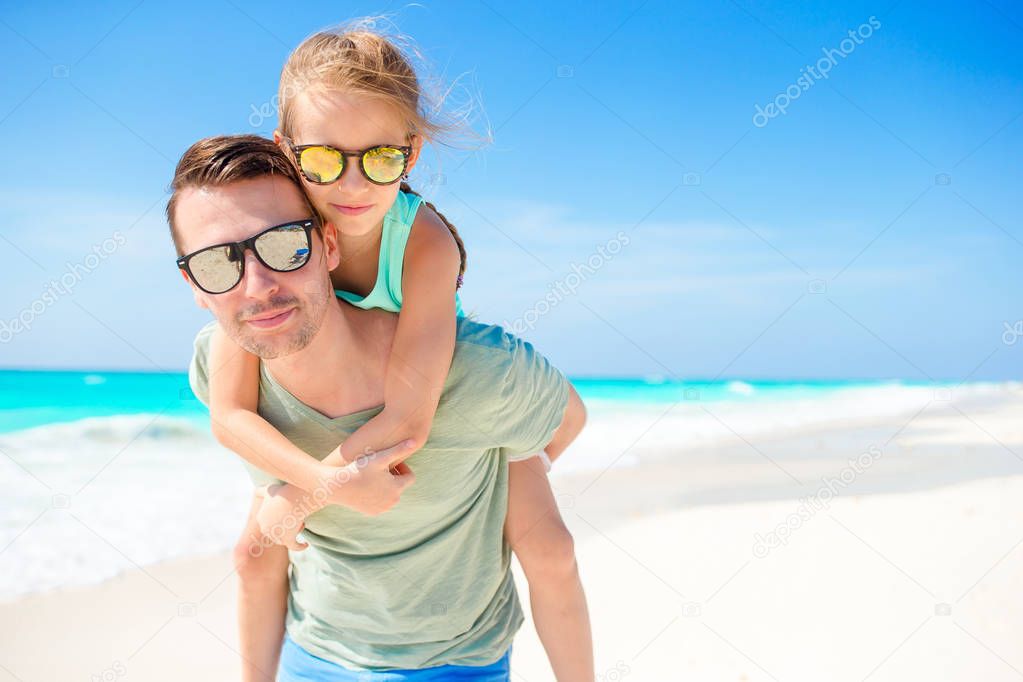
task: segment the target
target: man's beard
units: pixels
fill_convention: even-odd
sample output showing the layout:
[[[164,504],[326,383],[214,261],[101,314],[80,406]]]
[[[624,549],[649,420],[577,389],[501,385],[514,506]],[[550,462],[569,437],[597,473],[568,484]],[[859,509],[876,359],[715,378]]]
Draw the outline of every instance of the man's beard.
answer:
[[[326,301],[318,297],[308,299],[304,302],[296,297],[281,297],[272,299],[265,305],[245,310],[233,321],[235,342],[246,351],[265,360],[286,356],[304,349],[312,340],[322,325],[326,309]],[[246,322],[240,320],[268,311],[287,307],[295,307],[291,315],[298,316],[301,322],[298,328],[284,335],[260,335],[251,333]]]

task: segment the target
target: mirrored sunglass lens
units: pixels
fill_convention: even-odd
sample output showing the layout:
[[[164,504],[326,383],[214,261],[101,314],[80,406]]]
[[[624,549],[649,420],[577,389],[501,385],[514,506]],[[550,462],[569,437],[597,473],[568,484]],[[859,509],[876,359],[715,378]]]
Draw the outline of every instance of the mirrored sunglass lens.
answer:
[[[241,262],[233,259],[230,247],[224,246],[218,246],[198,252],[189,259],[188,266],[195,281],[204,289],[213,293],[222,293],[233,287],[240,280]]]
[[[278,271],[285,272],[299,268],[307,262],[310,252],[308,237],[304,227],[297,225],[289,225],[272,230],[261,235],[256,242],[256,248],[263,261],[270,267]]]
[[[324,147],[312,147],[302,151],[300,158],[301,169],[308,179],[314,182],[331,182],[339,177],[343,169],[344,156],[337,151]]]
[[[363,156],[362,161],[363,167],[368,177],[376,182],[389,183],[398,179],[404,170],[405,158],[401,150],[389,147],[377,147],[366,152]]]

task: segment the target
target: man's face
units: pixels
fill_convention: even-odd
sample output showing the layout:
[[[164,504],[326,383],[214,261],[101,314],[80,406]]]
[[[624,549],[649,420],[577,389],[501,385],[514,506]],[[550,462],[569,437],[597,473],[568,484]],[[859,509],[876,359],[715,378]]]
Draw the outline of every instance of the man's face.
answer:
[[[335,299],[328,273],[340,263],[336,235],[332,226],[325,226],[322,233],[313,229],[310,262],[291,272],[277,272],[267,268],[247,249],[244,255],[244,271],[241,281],[231,290],[221,294],[207,294],[188,279],[198,305],[211,311],[227,334],[247,351],[267,360],[293,353],[307,346],[321,326],[328,306]],[[266,176],[208,189],[187,188],[179,196],[175,216],[178,237],[182,251],[188,255],[204,247],[246,239],[272,226],[311,217],[299,189],[285,178]]]

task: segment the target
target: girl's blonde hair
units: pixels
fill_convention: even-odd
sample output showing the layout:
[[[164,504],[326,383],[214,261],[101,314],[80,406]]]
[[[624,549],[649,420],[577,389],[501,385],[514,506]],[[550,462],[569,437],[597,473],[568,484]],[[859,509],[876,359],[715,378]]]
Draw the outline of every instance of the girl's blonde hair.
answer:
[[[468,126],[468,110],[445,116],[441,106],[448,93],[437,96],[424,90],[413,66],[413,59],[424,61],[409,39],[399,36],[388,36],[375,30],[382,17],[355,19],[341,27],[318,32],[304,40],[289,56],[282,70],[279,87],[279,129],[284,136],[294,137],[296,123],[295,100],[300,93],[312,88],[340,91],[377,99],[394,108],[405,123],[409,135],[415,134],[430,142],[443,143],[452,136],[464,133],[467,138],[479,139]],[[457,229],[432,204],[424,199],[424,203],[437,214],[449,229],[457,245],[461,260],[457,287],[461,286],[462,276],[466,269],[466,250]],[[402,191],[419,196],[404,180],[400,186]]]

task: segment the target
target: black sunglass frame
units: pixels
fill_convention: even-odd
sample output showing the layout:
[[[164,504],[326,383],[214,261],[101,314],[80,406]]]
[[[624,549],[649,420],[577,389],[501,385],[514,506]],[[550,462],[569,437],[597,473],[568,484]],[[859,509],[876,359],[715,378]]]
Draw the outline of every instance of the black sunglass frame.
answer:
[[[237,287],[244,277],[245,269],[245,261],[244,254],[246,250],[251,250],[258,261],[265,267],[275,272],[293,272],[302,268],[311,260],[313,253],[311,231],[319,223],[313,218],[300,220],[290,221],[269,227],[245,240],[234,242],[228,242],[208,246],[181,257],[176,260],[178,268],[184,271],[195,285],[206,293],[213,295],[226,293]],[[284,270],[280,270],[271,266],[263,259],[255,245],[256,240],[272,231],[294,226],[299,226],[303,228],[305,233],[308,252],[305,262],[295,268]],[[206,251],[229,246],[232,255],[240,263],[237,280],[230,287],[222,291],[211,291],[202,286],[193,274],[190,267],[190,260],[195,256]]]

